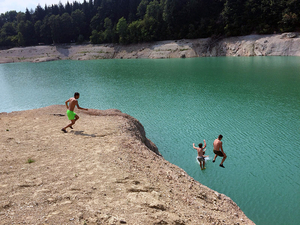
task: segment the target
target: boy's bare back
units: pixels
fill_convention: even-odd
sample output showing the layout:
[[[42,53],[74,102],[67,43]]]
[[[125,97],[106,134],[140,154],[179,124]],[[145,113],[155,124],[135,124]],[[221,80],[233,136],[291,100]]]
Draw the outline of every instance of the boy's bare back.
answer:
[[[203,148],[197,148],[198,156],[201,157],[202,157],[204,153],[203,152]]]
[[[216,150],[220,151],[222,148],[222,144],[221,140],[217,139],[215,139],[213,143],[214,149],[215,150]]]

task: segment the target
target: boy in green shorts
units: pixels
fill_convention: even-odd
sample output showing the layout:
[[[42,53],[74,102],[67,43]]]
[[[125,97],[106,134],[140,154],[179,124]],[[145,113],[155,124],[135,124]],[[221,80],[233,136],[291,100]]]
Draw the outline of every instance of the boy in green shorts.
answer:
[[[63,132],[67,133],[66,129],[69,127],[72,129],[73,129],[72,125],[76,124],[75,123],[79,118],[79,117],[74,111],[75,106],[77,106],[78,109],[84,110],[88,110],[88,109],[80,107],[78,104],[78,100],[77,100],[80,96],[80,95],[77,91],[74,95],[74,97],[72,97],[65,102],[65,104],[67,108],[67,115],[69,120],[71,120],[71,123],[65,127],[61,129]]]

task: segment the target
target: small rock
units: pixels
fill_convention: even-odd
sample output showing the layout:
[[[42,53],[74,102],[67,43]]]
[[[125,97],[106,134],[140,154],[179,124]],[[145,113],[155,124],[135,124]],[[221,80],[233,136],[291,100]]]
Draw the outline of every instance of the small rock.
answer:
[[[283,33],[280,38],[282,39],[285,38],[293,38],[297,37],[297,34],[295,33]]]
[[[293,38],[297,37],[297,34],[295,33],[288,33],[287,36],[289,38]]]
[[[83,213],[81,212],[77,215],[80,221],[81,220],[83,219]]]
[[[216,195],[218,199],[221,199],[221,194],[217,192],[215,192],[215,196]]]

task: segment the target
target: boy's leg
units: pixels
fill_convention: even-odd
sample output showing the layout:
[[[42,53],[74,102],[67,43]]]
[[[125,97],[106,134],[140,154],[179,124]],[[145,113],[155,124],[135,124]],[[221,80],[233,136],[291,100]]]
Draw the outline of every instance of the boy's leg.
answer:
[[[70,124],[63,128],[61,130],[66,133],[67,131],[66,130],[69,126],[72,130],[73,129],[72,125],[76,124],[75,123],[79,118],[79,116],[78,115],[74,113],[76,115],[74,117],[76,118],[72,119]],[[69,119],[71,115],[68,115],[68,116]],[[68,112],[66,113],[68,114]]]
[[[74,125],[76,121],[76,119],[72,120],[71,119],[71,123],[65,128],[69,127],[73,127],[71,126]]]
[[[65,127],[61,129],[63,130],[61,131],[64,131],[66,134],[66,130],[68,127],[72,127],[72,125],[74,125],[76,121],[76,119],[72,120],[71,119],[71,123]]]
[[[79,117],[76,113],[75,118],[75,119],[71,121],[74,123],[70,126],[68,126],[72,129],[73,129],[72,125],[76,124],[75,123],[79,118]]]
[[[73,129],[72,125],[76,124],[75,123],[79,118],[79,117],[76,113],[75,118],[76,119],[71,120],[71,123],[67,126],[66,127],[66,128],[69,127],[72,129]]]
[[[217,155],[216,153],[212,162],[214,163],[217,157]]]
[[[226,160],[227,156],[225,155],[224,155],[220,165],[223,165],[223,162]]]

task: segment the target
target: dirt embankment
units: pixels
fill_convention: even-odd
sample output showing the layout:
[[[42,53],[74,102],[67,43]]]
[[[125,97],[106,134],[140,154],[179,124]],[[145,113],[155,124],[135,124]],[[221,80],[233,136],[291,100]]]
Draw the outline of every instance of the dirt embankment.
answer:
[[[65,113],[65,106],[57,105],[33,110],[0,114],[0,150],[1,154],[0,169],[0,218],[1,224],[192,224],[254,224],[229,197],[214,191],[203,185],[187,175],[185,171],[165,160],[159,153],[155,145],[146,138],[143,126],[134,118],[117,110],[100,110],[78,111],[80,119],[75,125],[73,130],[63,133],[60,129],[68,123]]]
[[[0,63],[23,62],[39,62],[68,59],[73,60],[109,59],[118,58],[128,59],[145,58],[157,59],[158,58],[184,58],[199,57],[222,56],[300,56],[300,38],[298,33],[283,33],[285,34],[263,35],[250,35],[246,36],[217,39],[209,38],[204,39],[182,40],[174,41],[174,40],[149,43],[145,43],[130,45],[107,44],[97,45],[68,45],[46,46],[39,46],[8,49],[0,51]]]

